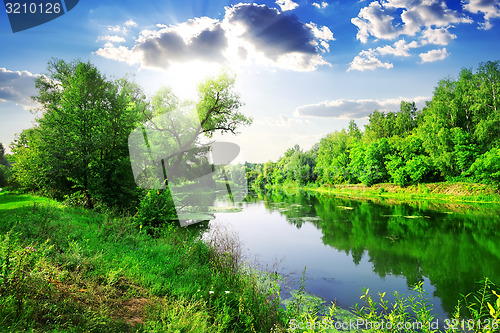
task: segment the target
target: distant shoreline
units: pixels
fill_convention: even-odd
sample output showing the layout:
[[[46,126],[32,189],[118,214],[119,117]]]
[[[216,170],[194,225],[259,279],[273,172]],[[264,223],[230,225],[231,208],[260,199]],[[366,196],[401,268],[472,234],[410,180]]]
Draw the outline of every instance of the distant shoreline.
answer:
[[[410,200],[428,200],[457,203],[500,203],[500,198],[494,186],[476,183],[456,182],[438,182],[436,183],[427,183],[411,185],[404,187],[390,183],[381,183],[370,186],[371,187],[361,184],[350,184],[328,185],[319,186],[315,185],[310,185],[302,187],[297,187],[305,190],[309,190],[324,194],[328,194],[339,195],[352,198],[364,198],[368,197],[377,198],[389,198],[403,201]],[[285,184],[283,187],[288,188]]]

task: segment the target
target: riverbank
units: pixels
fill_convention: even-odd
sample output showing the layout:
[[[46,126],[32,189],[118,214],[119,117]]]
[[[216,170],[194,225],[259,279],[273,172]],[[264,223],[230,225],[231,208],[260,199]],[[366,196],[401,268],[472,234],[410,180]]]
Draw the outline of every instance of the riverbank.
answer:
[[[343,196],[355,199],[358,198],[388,198],[402,201],[429,200],[445,203],[500,203],[500,197],[497,190],[494,186],[474,183],[454,182],[441,182],[437,183],[429,183],[414,185],[403,187],[389,183],[376,184],[369,187],[362,184],[351,184],[324,186],[320,186],[312,185],[303,187],[303,189],[314,191],[324,194],[329,194]]]
[[[238,251],[239,243],[221,230],[208,242],[202,242],[199,236],[207,230],[205,224],[189,228],[166,228],[161,235],[153,237],[143,232],[130,217],[120,217],[97,213],[86,209],[68,207],[49,199],[28,195],[18,195],[5,193],[0,193],[0,331],[31,331],[35,332],[56,331],[157,332],[282,332],[295,328],[299,332],[313,332],[308,327],[319,327],[318,332],[340,332],[336,328],[323,330],[325,321],[336,323],[345,323],[373,317],[374,313],[358,314],[334,306],[327,308],[322,304],[322,315],[316,315],[316,308],[323,301],[304,292],[303,285],[292,293],[294,298],[286,302],[288,310],[282,309],[277,275],[266,275],[242,268]],[[393,322],[402,321],[408,314],[403,313],[390,317]],[[386,316],[375,319],[387,321]]]
[[[107,215],[80,208],[68,207],[49,199],[28,195],[17,195],[2,191],[0,195],[0,331],[32,331],[36,332],[55,331],[159,332],[181,331],[186,332],[268,332],[273,328],[282,332],[286,322],[276,290],[263,287],[259,277],[240,269],[237,253],[223,234],[204,243],[199,237],[206,229],[206,224],[188,228],[167,227],[156,238],[147,234],[137,226],[133,218]]]

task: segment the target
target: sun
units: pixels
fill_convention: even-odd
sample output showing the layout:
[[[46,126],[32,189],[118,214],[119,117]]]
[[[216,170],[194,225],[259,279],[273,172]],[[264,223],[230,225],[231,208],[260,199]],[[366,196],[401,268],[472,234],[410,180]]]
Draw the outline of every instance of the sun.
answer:
[[[207,78],[219,75],[224,67],[222,64],[199,61],[190,61],[190,62],[174,64],[165,72],[165,79],[170,83],[168,84],[177,96],[182,99],[196,100],[197,95],[197,88],[199,84]]]

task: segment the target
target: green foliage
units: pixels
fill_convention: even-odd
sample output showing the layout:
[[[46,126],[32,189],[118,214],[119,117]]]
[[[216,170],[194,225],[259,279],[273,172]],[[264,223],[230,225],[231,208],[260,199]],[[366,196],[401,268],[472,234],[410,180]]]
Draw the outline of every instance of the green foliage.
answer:
[[[400,156],[396,155],[389,155],[388,162],[387,160],[386,167],[389,175],[390,175],[392,182],[398,185],[403,186],[408,185],[409,181],[409,177],[404,160]]]
[[[322,182],[332,184],[344,182],[349,179],[348,167],[350,160],[349,154],[350,144],[353,139],[343,129],[342,131],[329,134],[324,138],[319,143],[315,167],[315,171]],[[351,134],[355,137],[357,132],[353,125],[351,128]]]
[[[457,305],[453,320],[452,321],[454,327],[460,331],[465,332],[471,330],[475,332],[494,332],[500,330],[500,297],[496,290],[496,286],[487,278],[486,278],[478,282],[480,289],[475,292],[466,295],[462,295],[462,298]],[[466,321],[462,319],[466,317]]]
[[[377,139],[392,137],[395,133],[395,123],[396,117],[394,113],[390,112],[386,113],[376,110],[369,115],[369,123],[366,127],[366,134],[370,141],[379,140]]]
[[[22,188],[41,191],[51,196],[61,199],[65,196],[82,195],[86,207],[101,205],[129,208],[134,202],[136,197],[134,182],[128,156],[128,135],[143,116],[144,102],[138,87],[124,79],[113,81],[106,79],[93,64],[76,61],[69,63],[61,60],[54,60],[49,63],[47,75],[41,76],[36,80],[37,95],[33,98],[41,104],[42,115],[37,120],[36,127],[23,132],[12,146],[15,155],[14,176]]]
[[[345,325],[350,332],[375,332],[379,333],[392,332],[421,332],[432,333],[436,332],[483,333],[499,332],[500,326],[500,295],[492,289],[487,278],[482,288],[473,294],[466,296],[458,302],[457,309],[452,318],[440,321],[434,318],[426,291],[422,288],[422,281],[414,285],[413,290],[417,296],[407,296],[394,292],[395,301],[391,303],[385,299],[386,293],[378,293],[378,301],[373,299],[368,289],[364,288],[360,298],[366,305],[359,307],[357,303],[353,314],[344,315],[345,311],[333,304],[327,309],[326,313],[317,314],[317,309],[310,311],[304,311],[296,315],[289,322],[292,331],[303,332],[342,332],[342,324],[355,323],[355,325]],[[460,313],[463,304],[469,315],[464,316]],[[468,298],[474,298],[473,303],[468,302]],[[297,329],[299,322],[301,327]]]
[[[474,163],[469,168],[468,172],[475,180],[479,182],[483,182],[489,184],[496,184],[500,191],[500,148],[492,148],[491,150],[485,153],[478,157]]]
[[[379,302],[374,301],[370,295],[368,289],[364,290],[361,298],[368,304],[361,308],[356,307],[356,314],[366,322],[377,323],[386,323],[385,328],[369,330],[375,332],[416,332],[438,332],[443,328],[438,326],[439,322],[434,320],[431,307],[426,293],[422,287],[422,282],[416,284],[413,290],[417,292],[417,297],[412,296],[406,297],[395,293],[396,301],[391,305],[384,299],[385,293],[379,294]],[[458,303],[452,319],[448,319],[441,323],[444,327],[445,332],[496,332],[500,327],[498,317],[500,313],[500,297],[492,288],[491,282],[486,279],[480,282],[483,286],[476,292],[463,297]],[[461,310],[465,309],[467,313],[462,315]],[[474,299],[471,303],[468,298]]]
[[[376,183],[382,182],[387,180],[387,172],[385,164],[392,150],[388,140],[385,137],[379,140],[371,143],[367,148],[365,152],[365,158],[364,162],[365,166],[365,172],[360,179],[364,184],[370,186]]]
[[[440,81],[434,92],[433,99],[423,111],[422,116],[422,123],[417,130],[422,139],[424,147],[444,177],[450,178],[462,175],[474,161],[478,155],[498,146],[500,118],[498,95],[498,91],[500,87],[500,70],[498,62],[488,62],[480,64],[475,74],[469,69],[463,69],[457,80],[448,79]]]
[[[321,185],[329,186],[337,184],[362,183],[369,186],[388,181],[401,186],[407,186],[412,184],[447,180],[460,181],[475,181],[498,184],[496,150],[500,144],[500,105],[498,96],[500,92],[500,61],[481,63],[475,73],[470,69],[463,69],[456,80],[449,78],[439,81],[432,99],[421,111],[417,110],[415,102],[402,101],[398,112],[383,112],[376,110],[369,115],[369,122],[362,133],[352,119],[349,123],[348,130],[336,131],[325,136],[311,150],[311,159],[292,158],[294,151],[290,150],[273,165],[271,161],[264,165],[264,169],[255,179],[254,185],[258,188],[271,188],[289,184],[314,186]],[[313,177],[303,177],[313,171]],[[272,168],[272,172],[266,172],[267,168]],[[488,168],[492,171],[488,176]]]
[[[241,265],[241,257],[238,250],[239,242],[225,232],[205,243],[200,239],[207,226],[200,225],[184,228],[161,228],[155,238],[137,230],[136,221],[129,217],[111,217],[81,208],[68,208],[54,203],[34,206],[28,201],[19,206],[14,204],[16,200],[23,200],[29,197],[1,194],[0,199],[0,235],[0,239],[0,331],[23,331],[156,332],[176,331],[225,332],[267,332],[284,327],[284,316],[281,309],[274,276],[263,286],[260,276]],[[37,271],[20,280],[30,268]],[[23,302],[18,311],[18,298]],[[4,210],[6,204],[13,209]]]
[[[376,332],[413,332],[417,331],[426,332],[437,332],[437,329],[432,329],[433,321],[434,317],[429,312],[433,309],[429,304],[426,293],[422,288],[422,283],[419,283],[414,286],[413,290],[417,292],[417,297],[411,296],[407,297],[399,295],[396,291],[394,295],[396,299],[394,306],[389,306],[389,302],[385,298],[385,293],[379,293],[379,301],[374,301],[369,293],[369,289],[364,289],[361,298],[365,301],[366,305],[360,308],[356,303],[355,312],[365,323],[367,329]],[[382,328],[376,326],[381,323],[385,323]],[[406,323],[410,325],[405,327]]]
[[[175,222],[177,218],[175,207],[168,187],[166,190],[158,190],[154,189],[147,191],[146,195],[141,199],[136,219],[140,229],[143,229],[149,233],[153,233],[165,224],[171,224]]]
[[[2,143],[0,143],[0,187],[5,186],[9,183],[11,176],[10,166],[8,161],[5,155],[5,151],[4,147]]]
[[[212,137],[215,132],[219,131],[223,134],[228,132],[236,135],[237,126],[248,125],[252,123],[252,119],[247,117],[240,112],[239,108],[243,105],[238,94],[234,91],[235,77],[225,72],[224,72],[217,77],[209,78],[198,86],[198,100],[196,108],[203,132],[207,137]]]

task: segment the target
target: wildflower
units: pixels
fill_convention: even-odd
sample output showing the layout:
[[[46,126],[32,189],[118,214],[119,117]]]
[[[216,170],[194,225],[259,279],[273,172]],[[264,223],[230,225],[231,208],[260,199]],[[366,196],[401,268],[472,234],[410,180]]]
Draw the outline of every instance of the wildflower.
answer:
[[[226,290],[225,293],[228,294],[231,292]]]
[[[213,291],[209,291],[210,294],[213,294],[215,292]]]

